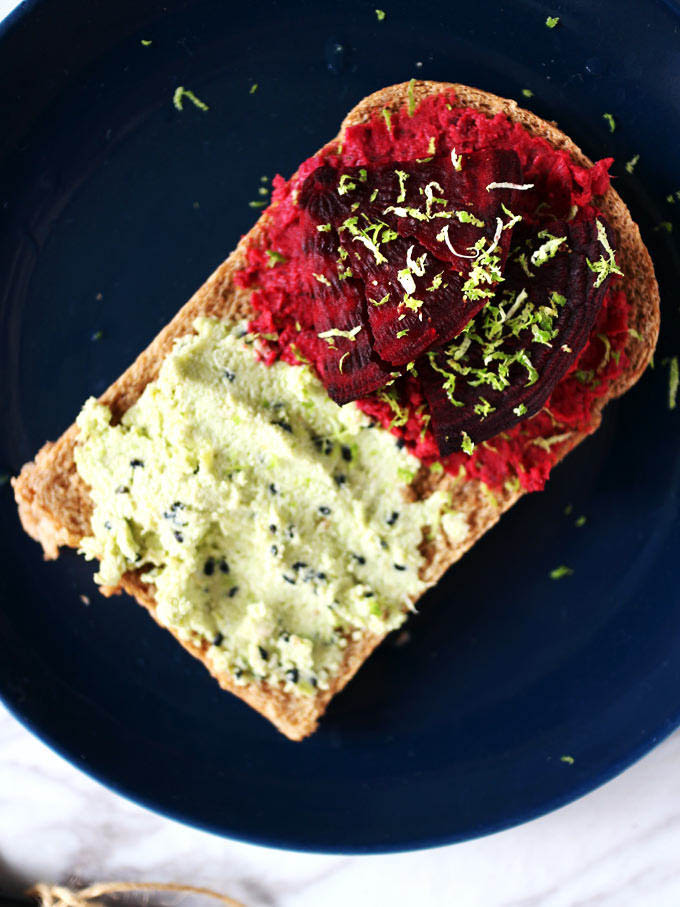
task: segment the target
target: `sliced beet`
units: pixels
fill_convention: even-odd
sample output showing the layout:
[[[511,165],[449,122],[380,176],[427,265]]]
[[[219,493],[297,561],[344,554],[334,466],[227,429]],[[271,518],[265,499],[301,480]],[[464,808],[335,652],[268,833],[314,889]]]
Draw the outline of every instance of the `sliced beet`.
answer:
[[[596,288],[596,276],[587,264],[599,260],[603,250],[594,222],[567,224],[553,223],[547,230],[556,239],[566,236],[566,241],[554,250],[554,257],[539,265],[532,264],[531,253],[550,239],[534,235],[532,248],[527,248],[524,267],[515,253],[507,263],[504,288],[445,352],[429,354],[419,372],[431,415],[433,432],[442,456],[459,449],[466,434],[474,444],[489,439],[535,413],[545,404],[556,384],[569,368],[587,341],[607,288],[608,277]],[[549,307],[557,313],[551,323],[544,309],[543,318],[534,328],[523,327],[518,318],[524,307],[520,295],[525,292],[536,313],[542,307]],[[499,362],[505,363],[509,383],[501,389],[484,380],[481,373],[499,375]],[[505,319],[500,333],[494,333],[494,323],[500,323],[499,304],[504,308]],[[538,341],[535,332],[543,332],[544,339],[556,331],[549,345]],[[446,385],[450,374],[455,378],[450,392],[457,405],[451,401]],[[485,360],[485,356],[499,353],[504,357]],[[489,341],[500,337],[502,341],[492,348]],[[524,362],[511,360],[522,356],[529,357]],[[525,268],[534,276],[528,277]]]
[[[451,339],[461,330],[478,309],[479,305],[461,299],[461,276],[456,272],[450,271],[421,245],[412,240],[399,237],[380,246],[386,261],[378,265],[372,253],[359,245],[361,258],[352,260],[352,269],[365,286],[368,317],[376,353],[384,360],[394,366],[402,366],[415,360],[427,350]],[[412,268],[407,267],[410,260]]]
[[[464,285],[477,261],[475,245],[484,239],[487,249],[493,244],[495,265],[499,276],[509,249],[513,224],[502,230],[501,224],[508,224],[517,189],[487,189],[494,182],[517,182],[522,176],[516,153],[485,150],[466,155],[458,171],[449,156],[369,168],[356,167],[340,172],[326,163],[307,178],[298,195],[298,203],[318,226],[309,251],[335,257],[334,243],[340,255],[335,267],[363,283],[374,349],[378,356],[391,366],[403,366],[438,345],[442,345],[458,334],[494,293],[495,285],[486,285],[467,294]]]
[[[390,378],[389,369],[378,360],[374,352],[365,312],[365,306],[360,289],[347,280],[328,287],[322,283],[310,303],[313,313],[313,323],[319,343],[315,364],[320,378],[334,401],[343,404],[367,395],[385,385]]]
[[[429,160],[401,162],[369,168],[355,167],[339,171],[329,165],[323,165],[308,177],[299,193],[298,203],[309,212],[318,224],[330,224],[337,229],[349,217],[356,213],[374,223],[382,221],[401,236],[412,237],[442,261],[448,262],[453,269],[465,272],[469,267],[470,248],[483,236],[490,242],[495,234],[498,218],[509,221],[502,206],[513,212],[521,192],[514,189],[486,188],[500,182],[519,185],[523,182],[519,160],[515,152],[487,149],[462,156],[460,170],[455,170],[450,155],[440,155]],[[498,248],[503,261],[509,247],[511,230],[507,229]],[[437,237],[447,225],[450,246]]]
[[[495,182],[521,183],[521,168],[516,154],[511,151],[484,150],[463,156],[460,170],[454,169],[449,156],[440,156],[419,164],[413,162],[391,165],[369,173],[363,192],[370,198],[366,209],[371,217],[383,219],[402,236],[413,236],[433,254],[456,270],[467,273],[470,259],[462,256],[470,255],[475,243],[483,236],[490,243],[496,231],[498,217],[505,223],[509,219],[502,206],[511,211],[515,210],[518,191],[513,189],[486,189]],[[509,248],[511,233],[509,228],[502,234],[499,250],[502,265]],[[449,244],[438,238],[444,226],[448,226]],[[430,218],[423,220],[409,212],[416,212]],[[370,200],[376,187],[378,191],[374,201]],[[460,220],[467,217],[475,217],[474,221]],[[442,205],[437,199],[444,199],[447,203]],[[461,213],[455,216],[444,216],[455,212]],[[408,174],[406,179],[399,172]]]

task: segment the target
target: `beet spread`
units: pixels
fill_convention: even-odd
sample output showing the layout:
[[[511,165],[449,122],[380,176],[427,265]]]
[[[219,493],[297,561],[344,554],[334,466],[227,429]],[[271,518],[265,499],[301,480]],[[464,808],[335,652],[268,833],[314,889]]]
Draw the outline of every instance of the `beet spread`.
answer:
[[[252,302],[257,315],[250,328],[261,336],[264,360],[310,361],[336,402],[353,401],[398,436],[427,464],[441,463],[447,471],[479,478],[492,487],[517,481],[528,490],[542,488],[571,431],[592,429],[594,405],[624,368],[628,305],[618,281],[611,234],[593,199],[607,189],[610,158],[587,169],[501,114],[491,120],[478,111],[458,108],[451,94],[426,98],[410,116],[407,110],[348,129],[341,147],[334,143],[303,164],[292,181],[276,178],[273,204],[266,214],[265,241],[247,250],[247,267],[236,276],[240,285],[253,289]]]

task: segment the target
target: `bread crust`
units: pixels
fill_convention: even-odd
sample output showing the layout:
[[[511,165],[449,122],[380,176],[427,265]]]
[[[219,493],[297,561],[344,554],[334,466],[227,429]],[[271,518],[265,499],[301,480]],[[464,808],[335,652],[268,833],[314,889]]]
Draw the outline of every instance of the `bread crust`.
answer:
[[[26,464],[13,484],[21,522],[26,532],[42,545],[46,558],[57,558],[60,546],[76,547],[89,532],[92,507],[88,489],[77,472],[73,456],[78,432],[74,423],[56,442],[45,444],[33,461]],[[625,289],[631,305],[631,326],[639,336],[629,333],[625,348],[629,365],[613,384],[607,396],[596,402],[589,432],[572,432],[563,447],[560,459],[599,425],[604,404],[632,387],[647,366],[656,345],[660,320],[658,288],[652,262],[626,206],[613,187],[600,199],[600,206],[616,236],[617,259],[625,274]],[[233,251],[133,363],[100,397],[117,420],[139,397],[148,383],[156,379],[161,364],[177,338],[192,331],[193,320],[200,315],[237,319],[250,314],[250,291],[239,288],[232,278],[245,264],[246,247],[261,234],[269,216],[266,211]],[[285,736],[297,741],[312,733],[332,697],[350,680],[384,636],[366,633],[359,639],[348,639],[341,667],[328,689],[318,691],[315,696],[299,696],[262,683],[237,684],[230,674],[215,669],[208,646],[201,648],[183,640],[171,630],[180,643],[203,663],[223,688],[235,694],[271,721]],[[453,508],[466,516],[467,532],[463,539],[449,540],[443,532],[424,548],[425,563],[420,576],[431,587],[525,492],[505,489],[492,496],[478,480],[457,481],[445,474],[434,486],[451,491]],[[533,134],[568,152],[577,163],[588,167],[592,163],[558,127],[519,107],[517,102],[463,85],[419,80],[411,87],[416,103],[432,94],[453,90],[462,106],[474,108],[490,116],[501,112]],[[404,83],[382,89],[359,102],[344,119],[337,141],[348,127],[369,120],[375,113],[387,109],[394,113],[406,103],[409,85]],[[139,574],[128,573],[117,588],[101,589],[106,595],[127,591],[158,620],[152,589]]]

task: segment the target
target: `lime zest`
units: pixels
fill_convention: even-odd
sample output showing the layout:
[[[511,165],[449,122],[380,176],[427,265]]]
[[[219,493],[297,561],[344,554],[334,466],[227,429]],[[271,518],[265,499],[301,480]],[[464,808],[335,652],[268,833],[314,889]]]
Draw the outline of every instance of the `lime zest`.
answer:
[[[390,428],[400,427],[406,424],[408,420],[408,409],[400,405],[397,399],[397,392],[394,388],[387,390],[384,389],[377,392],[378,398],[387,404],[390,408],[394,415],[390,423]]]
[[[268,266],[271,268],[280,263],[286,263],[287,259],[283,254],[275,250],[271,249],[266,249],[266,253],[269,259]]]
[[[399,194],[396,201],[399,204],[405,201],[406,196],[406,192],[405,183],[409,176],[409,174],[404,171],[400,170],[395,170],[399,183]]]
[[[625,163],[625,169],[628,174],[633,174],[635,168],[640,158],[640,154],[635,154],[632,158]]]
[[[415,80],[413,77],[409,82],[407,91],[408,107],[408,113],[409,117],[413,116],[415,109],[415,98],[414,94]]]
[[[573,569],[567,566],[562,565],[551,570],[549,575],[552,580],[557,580],[573,575],[574,572]],[[571,757],[563,757],[562,756],[563,760],[567,759],[571,759]]]
[[[356,342],[356,336],[362,331],[362,325],[358,325],[350,330],[342,330],[335,328],[330,329],[320,333],[317,336],[321,339],[332,342],[335,337],[348,339],[352,342]]]
[[[558,25],[560,21],[560,17],[547,16],[545,23],[546,27],[550,29],[554,29]]]
[[[187,89],[182,86],[177,86],[173,95],[173,104],[178,111],[183,111],[183,99],[186,98],[198,108],[203,111],[209,111],[209,106],[199,99],[191,90]]]
[[[461,450],[469,456],[474,452],[475,446],[468,434],[464,430],[461,433]]]
[[[567,241],[567,236],[556,237],[543,230],[538,233],[539,238],[550,237],[542,245],[531,254],[530,261],[532,266],[539,267],[556,256],[560,246]]]
[[[338,195],[342,196],[356,189],[356,185],[348,174],[342,174],[339,181],[337,191]]]
[[[383,21],[385,18],[386,14],[384,10],[380,9],[375,9],[375,11],[376,17],[378,21]]]
[[[521,184],[517,184],[509,182],[492,182],[485,187],[487,192],[493,189],[507,189],[523,191],[533,189],[534,185],[533,183]]]
[[[602,113],[602,117],[607,123],[611,134],[615,131],[616,127],[616,122],[614,116],[610,113]]]
[[[677,403],[677,395],[680,382],[680,371],[679,367],[678,356],[673,356],[669,361],[669,379],[668,402],[668,406],[670,410],[675,410]]]
[[[601,220],[596,219],[597,233],[598,239],[604,248],[607,258],[603,255],[594,263],[587,259],[586,260],[589,269],[594,272],[597,276],[594,283],[594,288],[599,288],[606,278],[611,274],[623,276],[623,273],[616,263],[614,250],[612,249],[608,239],[604,225]]]

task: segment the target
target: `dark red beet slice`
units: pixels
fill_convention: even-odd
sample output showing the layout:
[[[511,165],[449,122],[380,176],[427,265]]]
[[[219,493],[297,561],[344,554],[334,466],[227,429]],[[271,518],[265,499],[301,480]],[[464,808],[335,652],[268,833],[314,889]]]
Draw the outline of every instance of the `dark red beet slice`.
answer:
[[[315,363],[320,378],[334,401],[343,404],[367,395],[385,385],[390,378],[389,369],[377,360],[372,348],[372,342],[365,313],[365,304],[359,289],[349,281],[331,282],[331,287],[322,283],[310,302],[313,312],[313,321],[317,337],[322,345],[315,357]]]
[[[506,279],[503,289],[446,351],[428,355],[419,372],[431,415],[433,432],[442,456],[459,449],[466,436],[473,444],[489,439],[535,413],[544,405],[558,381],[567,371],[587,341],[607,288],[608,278],[595,287],[598,277],[587,264],[598,260],[603,252],[595,223],[555,223],[548,230],[555,239],[566,238],[556,249],[554,257],[539,265],[532,264],[529,250],[523,267],[514,254],[506,266]],[[526,302],[533,304],[534,327],[529,326]],[[550,238],[535,236],[531,247],[535,250]],[[501,388],[501,368],[507,368],[507,384]],[[521,295],[525,290],[528,295],[523,304]],[[539,337],[549,340],[549,344],[537,341]],[[503,322],[499,305],[505,313]]]
[[[521,168],[516,154],[511,151],[484,150],[463,156],[460,170],[455,170],[449,156],[433,158],[430,162],[400,164],[369,171],[363,192],[369,200],[366,210],[372,218],[381,218],[401,235],[414,237],[431,252],[456,270],[466,272],[469,268],[471,248],[483,236],[490,242],[494,236],[499,216],[505,224],[509,218],[502,208],[503,203],[509,211],[514,211],[519,191],[511,189],[486,189],[495,182],[521,184]],[[509,248],[511,229],[504,230],[499,247],[502,265]],[[448,225],[448,243],[437,238]],[[374,199],[370,201],[376,187],[378,191]],[[420,219],[424,214],[428,219]]]
[[[412,240],[399,237],[380,246],[386,261],[378,265],[373,254],[361,246],[360,258],[352,260],[352,270],[365,286],[368,317],[376,353],[391,365],[402,366],[415,360],[427,350],[453,338],[477,311],[478,303],[461,300],[461,278],[457,272],[451,272],[420,245]]]
[[[321,166],[307,178],[298,196],[299,205],[308,210],[317,224],[329,224],[337,228],[356,211],[364,221],[383,222],[402,236],[414,238],[439,259],[448,263],[456,270],[467,271],[470,249],[483,235],[490,242],[495,233],[499,216],[505,223],[509,219],[502,206],[513,212],[522,191],[503,188],[486,188],[496,183],[523,184],[518,156],[513,152],[487,149],[462,156],[461,170],[455,170],[449,155],[439,156],[423,162],[411,161],[370,168],[355,167],[339,171],[328,165]],[[500,245],[501,265],[509,247],[511,230],[505,230]],[[448,227],[448,243],[439,238],[443,227]]]
[[[487,188],[496,181],[515,182],[522,176],[515,152],[482,151],[466,155],[459,171],[448,154],[425,162],[410,162],[372,168],[354,168],[340,173],[328,164],[320,167],[306,179],[297,200],[319,227],[313,250],[330,256],[337,235],[345,265],[364,285],[375,352],[390,365],[403,366],[435,346],[444,344],[458,334],[494,292],[495,287],[486,285],[464,293],[464,284],[476,259],[474,245],[483,239],[488,249],[493,242],[496,268],[499,276],[509,248],[512,225],[501,231],[500,226],[511,218],[500,205],[514,203],[517,190]]]

